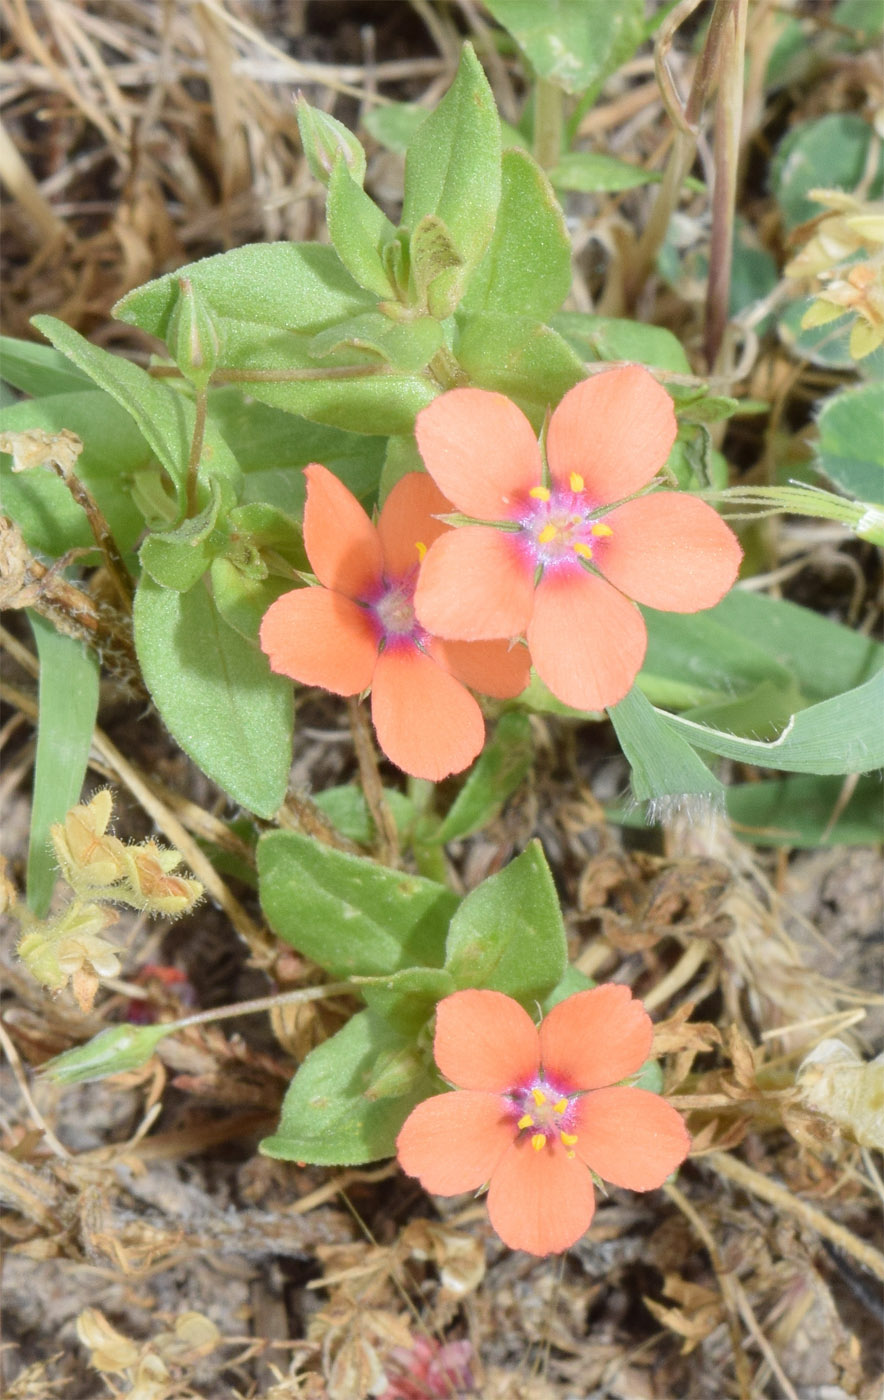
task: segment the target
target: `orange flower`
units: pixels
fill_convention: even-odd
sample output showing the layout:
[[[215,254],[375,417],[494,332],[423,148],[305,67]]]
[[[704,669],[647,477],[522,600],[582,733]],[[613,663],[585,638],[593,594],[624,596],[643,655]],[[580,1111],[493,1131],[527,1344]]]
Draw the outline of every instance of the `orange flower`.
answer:
[[[414,599],[419,620],[437,636],[467,640],[511,637],[525,632],[538,675],[562,702],[579,709],[601,709],[624,698],[642,664],[647,643],[644,621],[631,599],[664,611],[691,612],[713,606],[734,582],[742,553],[735,536],[711,507],[689,494],[661,490],[638,496],[665,463],[678,430],[671,398],[644,367],[629,364],[598,374],[570,389],[551,416],[546,441],[547,473],[533,429],[517,406],[501,394],[472,388],[455,389],[439,396],[417,415],[416,439],[427,470],[458,510],[477,521],[442,535],[428,552]]]
[[[280,597],[269,609],[261,624],[260,640],[274,671],[347,697],[372,688],[372,716],[380,747],[397,766],[415,776],[436,781],[469,765],[483,747],[485,732],[481,710],[466,684],[500,699],[518,695],[527,683],[529,662],[524,647],[509,648],[504,640],[477,645],[439,640],[416,622],[412,601],[423,551],[449,527],[432,517],[451,508],[432,481],[421,473],[409,473],[393,486],[375,527],[351,492],[323,465],[306,467],[307,499],[304,517],[305,548],[321,586],[294,590]]]
[[[657,1094],[617,1082],[637,1072],[650,1053],[653,1031],[647,1012],[624,985],[607,984],[572,995],[555,1006],[537,1029],[524,1009],[514,1000],[493,990],[466,990],[447,997],[438,1004],[434,1052],[438,1069],[458,1090],[422,1101],[406,1120],[396,1142],[400,1165],[431,1193],[448,1196],[473,1191],[489,1181],[488,1206],[491,1224],[508,1247],[539,1255],[566,1250],[589,1228],[594,1212],[593,1173],[615,1185],[642,1192],[659,1187],[688,1154],[691,1140],[678,1113]]]

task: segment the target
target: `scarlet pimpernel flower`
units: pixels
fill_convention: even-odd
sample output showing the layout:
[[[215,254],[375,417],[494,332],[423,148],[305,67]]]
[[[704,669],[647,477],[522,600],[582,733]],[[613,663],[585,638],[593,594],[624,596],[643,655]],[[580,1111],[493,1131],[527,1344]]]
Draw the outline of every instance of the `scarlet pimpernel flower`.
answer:
[[[439,537],[426,556],[414,601],[419,620],[437,636],[468,641],[525,634],[537,673],[559,700],[577,709],[601,709],[624,698],[642,664],[648,638],[636,601],[664,611],[694,612],[716,604],[736,579],[741,553],[736,537],[711,507],[691,494],[662,489],[642,494],[666,461],[678,429],[670,396],[642,365],[625,365],[598,374],[571,389],[551,415],[546,438],[546,462],[530,423],[515,404],[499,393],[471,388],[457,388],[439,396],[417,415],[416,438],[428,473],[469,522]]]
[[[457,1088],[422,1102],[409,1115],[396,1141],[400,1165],[432,1194],[454,1195],[478,1189],[487,1182],[490,1223],[507,1246],[539,1255],[562,1251],[574,1244],[589,1227],[594,1213],[593,1173],[616,1186],[644,1192],[659,1187],[689,1153],[690,1139],[679,1114],[660,1095],[618,1082],[637,1073],[649,1054],[654,1030],[645,1009],[624,985],[606,984],[568,997],[553,1008],[538,1027],[514,999],[492,990],[465,990],[443,999],[437,1008],[434,1054],[440,1073]]]
[[[529,663],[525,647],[511,647],[501,640],[476,644],[442,640],[432,635],[414,616],[413,597],[423,553],[448,527],[435,517],[452,509],[433,482],[421,473],[409,473],[393,486],[375,526],[352,494],[324,465],[306,467],[307,497],[304,518],[304,547],[321,586],[297,589],[278,598],[261,621],[260,640],[274,671],[347,697],[371,689],[372,718],[380,747],[397,766],[415,776],[436,781],[469,765],[483,747],[485,731],[481,709],[466,685],[498,699],[517,696],[527,684]]]

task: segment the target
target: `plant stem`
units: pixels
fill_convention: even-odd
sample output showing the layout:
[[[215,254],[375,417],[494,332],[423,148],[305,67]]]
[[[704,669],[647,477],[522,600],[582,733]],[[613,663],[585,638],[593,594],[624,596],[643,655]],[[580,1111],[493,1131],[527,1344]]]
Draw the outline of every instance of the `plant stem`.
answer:
[[[199,466],[202,455],[207,415],[207,388],[197,390],[195,398],[195,419],[187,472],[186,488],[187,514],[190,519],[198,513],[198,492]]]
[[[564,121],[563,106],[563,90],[559,85],[546,79],[539,78],[535,90],[533,154],[535,158],[544,170],[552,169],[560,162]]]
[[[715,0],[703,49],[699,58],[687,103],[683,106],[673,85],[666,63],[666,58],[677,29],[698,7],[700,0],[681,0],[661,28],[655,49],[655,70],[664,103],[676,129],[664,176],[626,281],[629,299],[634,301],[651,272],[666,235],[671,216],[677,205],[683,182],[694,160],[699,133],[698,125],[718,64],[720,47],[724,36],[728,14],[737,0]]]
[[[393,815],[384,795],[372,733],[364,707],[360,705],[358,698],[348,698],[347,707],[364,797],[377,831],[378,857],[384,865],[395,866],[398,861],[398,833]]]
[[[716,108],[714,144],[714,182],[711,235],[706,305],[705,352],[708,366],[713,369],[717,362],[728,317],[733,245],[733,227],[740,153],[740,138],[743,97],[746,26],[748,0],[732,0],[725,17]]]

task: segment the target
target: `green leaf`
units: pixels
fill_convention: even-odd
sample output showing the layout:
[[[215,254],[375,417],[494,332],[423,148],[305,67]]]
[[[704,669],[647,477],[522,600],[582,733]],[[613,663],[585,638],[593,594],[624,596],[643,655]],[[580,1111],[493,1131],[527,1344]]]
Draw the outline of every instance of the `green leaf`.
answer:
[[[0,376],[6,383],[31,396],[43,398],[62,393],[73,393],[91,387],[89,379],[72,365],[63,355],[48,346],[36,342],[0,336]]]
[[[260,579],[247,576],[229,558],[212,559],[210,570],[212,595],[219,614],[225,623],[250,642],[255,643],[265,613],[277,598],[292,590],[293,582],[277,575]]]
[[[146,575],[137,589],[134,612],[136,648],[145,681],[165,724],[186,753],[238,803],[260,816],[270,819],[285,799],[290,762],[292,722],[292,687],[285,678],[272,675],[265,656],[222,620],[202,582],[185,594],[163,589]]]
[[[756,641],[750,630],[736,631],[721,619],[716,609],[688,615],[665,613],[648,608],[642,610],[648,628],[648,646],[638,682],[644,694],[656,704],[679,709],[720,702],[747,694],[761,684],[768,683],[786,692],[792,683],[792,671],[778,659],[775,648],[765,645],[763,637]]]
[[[58,392],[47,398],[18,402],[0,411],[0,432],[17,432],[36,428],[52,434],[68,429],[79,436],[84,445],[75,472],[95,497],[121,553],[129,554],[143,530],[143,518],[131,495],[132,478],[154,461],[152,451],[130,417],[110,396],[90,385],[75,392]],[[50,469],[40,468],[13,474],[9,456],[1,454],[0,467],[4,512],[15,520],[32,550],[58,558],[70,548],[94,548],[94,538],[84,511],[76,503],[64,483]]]
[[[566,968],[559,982],[541,1003],[541,1011],[545,1016],[556,1005],[570,996],[581,991],[589,990],[596,985],[593,979],[589,978],[574,966],[569,964]]]
[[[673,333],[663,328],[625,319],[599,316],[578,312],[562,312],[552,318],[551,323],[582,358],[594,361],[631,361],[681,374],[691,374],[691,367],[681,343]]]
[[[394,368],[415,373],[425,367],[444,341],[443,331],[438,321],[424,315],[411,320],[396,321],[375,310],[332,326],[312,338],[310,349],[311,355],[319,360],[348,346],[375,351]]]
[[[78,803],[85,776],[98,707],[99,670],[96,658],[80,641],[57,632],[49,621],[30,611],[28,615],[35,638],[40,666],[38,700],[39,711],[27,871],[27,894],[29,906],[38,918],[46,915],[57,875],[56,860],[50,844],[50,826],[63,821],[67,811]]]
[[[131,415],[146,442],[165,468],[183,498],[195,418],[193,401],[150,376],[138,365],[92,344],[69,327],[51,317],[38,315],[31,320],[40,331]],[[200,471],[211,466],[212,475],[238,483],[239,468],[222,438],[207,424]],[[177,292],[177,278],[172,278],[170,283]]]
[[[316,794],[313,798],[314,803],[332,823],[337,831],[350,840],[368,847],[376,837],[375,826],[361,790],[352,784],[345,784]],[[383,788],[383,796],[391,812],[400,835],[407,834],[414,822],[415,814],[414,805],[409,797],[395,789]]]
[[[139,1069],[149,1060],[160,1041],[177,1030],[180,1023],[166,1022],[153,1025],[139,1026],[128,1024],[111,1026],[101,1031],[84,1045],[75,1047],[54,1057],[40,1067],[39,1073],[56,1084],[68,1085],[100,1080],[108,1076]]]
[[[817,187],[854,191],[869,172],[869,150],[874,137],[872,127],[858,113],[843,112],[829,114],[792,128],[779,144],[771,168],[772,191],[780,207],[787,231],[821,213],[820,205],[808,198],[808,191]],[[871,171],[871,178],[864,186],[864,198],[879,199],[884,183],[884,154],[879,150]]]
[[[203,260],[127,295],[114,309],[118,316],[163,339],[176,296],[177,278],[185,274],[207,301],[224,346],[224,368],[245,373],[239,384],[242,392],[272,406],[324,423],[370,434],[411,431],[416,413],[435,396],[436,388],[420,376],[384,373],[371,354],[350,349],[340,356],[316,360],[311,349],[315,335],[331,326],[376,309],[377,298],[360,287],[347,272],[334,249],[321,244],[251,245]],[[340,376],[340,370],[353,366],[357,377]],[[378,373],[359,378],[360,372],[377,368]],[[308,378],[297,378],[297,371],[307,371]],[[247,377],[249,369],[259,372],[254,379]]]
[[[445,224],[463,265],[440,275],[435,293],[439,297],[455,288],[462,290],[491,240],[500,197],[501,184],[499,123],[491,89],[470,43],[465,43],[454,83],[444,98],[417,130],[407,151],[402,222],[412,233],[425,215],[435,215]]]
[[[884,726],[880,723],[884,709],[884,672],[879,671],[874,677],[853,689],[811,706],[796,714],[777,739],[768,743],[757,742],[705,727],[679,716],[666,715],[664,720],[676,733],[698,748],[747,763],[779,770],[823,775],[861,773],[884,767]]]
[[[563,154],[558,163],[550,172],[549,177],[554,188],[565,191],[594,192],[619,192],[662,181],[662,173],[646,170],[642,167],[605,153],[581,151]]]
[[[225,350],[225,363],[236,364],[243,349],[255,350],[268,338],[268,331],[297,330],[314,334],[328,325],[374,307],[375,301],[350,277],[333,247],[317,243],[253,244],[202,259],[132,291],[113,307],[113,315],[165,341],[172,312],[177,301],[179,277],[187,277],[203,296],[216,317]]]
[[[555,82],[570,93],[575,94],[600,83],[632,55],[646,35],[643,0],[619,0],[615,3],[588,4],[586,0],[486,0],[487,7],[498,22],[506,28],[526,54],[538,76]]]
[[[488,988],[504,992],[529,1007],[546,997],[563,975],[567,961],[566,937],[556,890],[540,843],[536,841],[499,873],[487,879],[466,897],[452,919],[447,942],[445,965],[457,988]]]
[[[262,906],[271,926],[284,940],[338,978],[389,974],[414,965],[437,967],[443,962],[445,935],[458,901],[452,891],[434,882],[378,865],[372,861],[348,855],[293,832],[271,832],[262,837],[258,847],[258,866]]]
[[[428,109],[413,103],[403,102],[396,102],[388,105],[374,107],[365,112],[363,119],[365,128],[379,143],[395,153],[404,155],[421,124],[427,119]]]
[[[338,1033],[310,1052],[297,1073],[285,1097],[278,1132],[260,1143],[260,1151],[266,1156],[321,1165],[354,1165],[392,1155],[399,1129],[416,1103],[436,1091],[436,1082],[415,1064],[410,1092],[396,1097],[369,1098],[379,1061],[410,1052],[414,1045],[368,1009],[355,1015]]]
[[[794,677],[804,695],[811,700],[829,698],[868,679],[884,664],[884,649],[874,640],[798,605],[736,587],[717,605],[703,614],[704,619],[720,623],[743,641],[733,641],[734,650],[741,649],[745,643],[761,647]]]
[[[354,979],[368,1007],[402,1034],[415,1036],[434,1012],[437,1002],[457,989],[450,973],[444,969],[417,967],[404,969],[387,977],[366,981]]]
[[[633,686],[625,698],[607,710],[631,769],[631,788],[636,802],[651,802],[651,819],[676,809],[684,799],[701,799],[707,803],[723,802],[724,788],[687,741],[667,726],[669,718],[655,709],[637,687]]]
[[[880,774],[861,776],[851,794],[846,791],[844,777],[795,776],[736,785],[727,790],[727,812],[738,836],[753,845],[810,848],[843,844],[877,844],[884,839],[882,816],[882,783]]]
[[[884,437],[881,426],[884,421],[884,383],[875,382],[845,389],[829,398],[824,404],[818,418],[819,441],[818,452],[820,469],[837,487],[856,499],[872,503],[884,502]]]
[[[386,446],[383,440],[315,423],[261,403],[246,400],[240,390],[231,386],[210,391],[208,414],[232,449],[245,475],[242,496],[243,502],[270,504],[296,519],[302,516],[307,492],[301,468],[315,461],[327,466],[362,502],[374,502]]]
[[[501,196],[493,238],[472,278],[463,301],[464,310],[478,313],[490,311],[518,314],[545,321],[558,310],[571,288],[571,245],[562,211],[546,174],[526,151],[508,150],[503,153],[501,167],[502,179]]]
[[[527,715],[515,711],[502,715],[491,742],[487,743],[433,839],[442,844],[467,836],[489,824],[498,813],[507,799],[519,786],[531,768],[534,754],[531,724]]]
[[[475,317],[458,317],[460,332],[455,349],[458,361],[475,386],[499,391],[515,399],[538,428],[541,424],[547,408],[556,405],[571,387],[585,377],[584,367],[565,340],[549,326],[529,318],[487,312]]]
[[[381,298],[388,298],[396,293],[385,270],[380,250],[396,237],[396,229],[352,175],[343,157],[339,156],[335,163],[328,186],[327,219],[329,234],[340,259],[359,285]]]
[[[149,534],[141,548],[139,555],[143,567],[154,581],[164,587],[183,592],[192,588],[208,568],[213,558],[225,549],[229,538],[226,529],[216,527],[223,501],[221,487],[215,478],[209,478],[210,497],[204,508],[196,515],[186,519],[174,530]]]

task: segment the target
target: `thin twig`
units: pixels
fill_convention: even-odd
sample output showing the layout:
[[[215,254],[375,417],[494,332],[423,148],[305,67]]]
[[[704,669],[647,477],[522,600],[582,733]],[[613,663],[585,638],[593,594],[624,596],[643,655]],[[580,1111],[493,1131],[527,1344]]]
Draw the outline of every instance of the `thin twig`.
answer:
[[[816,1233],[855,1259],[879,1279],[884,1282],[884,1256],[880,1251],[828,1217],[786,1188],[751,1168],[730,1154],[716,1152],[704,1156],[701,1160],[724,1178],[797,1219]]]
[[[665,1193],[685,1216],[704,1245],[711,1261],[721,1293],[725,1308],[737,1382],[740,1388],[741,1400],[750,1400],[752,1389],[752,1380],[743,1348],[738,1319],[740,1310],[733,1285],[735,1280],[725,1267],[714,1239],[698,1212],[675,1184],[670,1182],[664,1184],[663,1189]]]
[[[3,1024],[0,1019],[0,1042],[5,1052],[20,1091],[33,1121],[43,1134],[46,1142],[58,1156],[70,1160],[72,1155],[57,1138],[48,1125],[33,1100],[19,1055]]]
[[[378,840],[378,857],[385,865],[397,865],[399,851],[398,833],[393,815],[384,795],[372,733],[365,709],[355,697],[347,700],[348,713],[364,796],[376,828]]]

